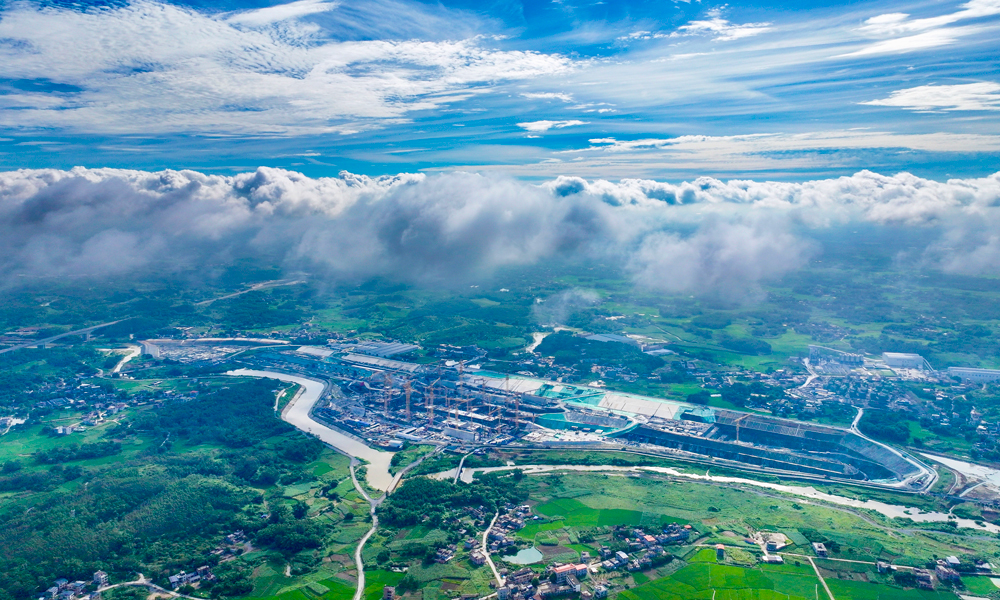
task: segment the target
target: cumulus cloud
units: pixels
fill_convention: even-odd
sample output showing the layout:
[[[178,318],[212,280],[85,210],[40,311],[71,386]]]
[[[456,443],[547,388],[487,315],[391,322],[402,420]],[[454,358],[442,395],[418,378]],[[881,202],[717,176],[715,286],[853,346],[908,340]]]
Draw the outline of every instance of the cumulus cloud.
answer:
[[[544,132],[553,129],[560,129],[573,126],[577,126],[587,124],[586,122],[578,120],[565,120],[559,121],[541,120],[532,122],[523,122],[517,123],[518,126],[530,132]]]
[[[918,111],[932,111],[936,110],[955,111],[1000,111],[1000,84],[992,82],[977,82],[977,83],[953,85],[928,85],[893,91],[888,98],[869,101],[860,103],[866,105],[894,107]]]
[[[815,250],[815,246],[775,224],[759,222],[747,223],[712,222],[700,229],[693,235],[685,238],[675,234],[657,233],[647,237],[632,258],[629,265],[640,285],[656,291],[709,293],[736,300],[754,290],[760,282],[775,279],[803,266]]]
[[[236,258],[260,258],[336,280],[388,276],[418,282],[459,283],[488,276],[498,267],[567,258],[608,260],[626,266],[638,284],[655,290],[741,296],[762,282],[798,268],[815,250],[809,231],[861,222],[885,225],[940,228],[945,234],[924,253],[928,263],[954,272],[1000,272],[1000,173],[987,178],[936,182],[904,173],[891,177],[863,171],[850,177],[795,183],[701,178],[676,184],[638,179],[612,181],[562,177],[536,185],[502,177],[459,172],[433,176],[406,174],[373,178],[344,172],[337,178],[313,178],[280,169],[265,168],[233,176],[208,175],[191,171],[75,170],[24,170],[0,173],[0,275],[10,283],[19,275],[102,276],[152,271],[195,271]]]

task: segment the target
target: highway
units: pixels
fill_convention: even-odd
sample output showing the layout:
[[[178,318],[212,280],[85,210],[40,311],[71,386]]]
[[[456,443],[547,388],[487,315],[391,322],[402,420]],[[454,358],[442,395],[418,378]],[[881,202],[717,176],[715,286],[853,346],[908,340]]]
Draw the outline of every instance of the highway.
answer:
[[[251,292],[276,287],[293,285],[306,283],[306,280],[274,280],[253,284],[247,289],[237,292],[206,300],[195,303],[195,306],[205,306],[213,303],[217,301],[233,298]]]
[[[0,354],[31,347],[43,346],[47,344],[69,336],[78,335],[85,335],[98,329],[118,323],[121,319],[114,321],[105,323],[67,332],[39,340],[33,340],[26,343],[13,346],[0,350]]]

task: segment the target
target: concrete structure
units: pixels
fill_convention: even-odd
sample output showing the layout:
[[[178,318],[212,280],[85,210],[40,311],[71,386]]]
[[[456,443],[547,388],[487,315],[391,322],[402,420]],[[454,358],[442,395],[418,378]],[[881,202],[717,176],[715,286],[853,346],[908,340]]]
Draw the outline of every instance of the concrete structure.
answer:
[[[932,370],[930,366],[924,358],[918,354],[906,353],[883,352],[882,357],[888,367],[893,368],[920,370]]]
[[[556,577],[556,583],[558,584],[565,583],[569,576],[575,576],[576,570],[575,566],[571,564],[567,564],[556,567],[553,571]]]
[[[403,354],[415,350],[420,349],[418,345],[393,342],[389,343],[381,342],[369,342],[356,345],[353,351],[363,354],[385,358],[399,354]]]
[[[963,367],[948,367],[947,372],[950,377],[958,377],[966,381],[978,383],[991,382],[1000,380],[1000,369],[986,369]]]
[[[833,362],[846,366],[853,367],[860,367],[864,365],[864,356],[860,354],[850,353],[822,346],[814,345],[808,345],[810,363]]]
[[[813,542],[812,547],[814,551],[818,557],[824,558],[828,557],[828,551],[823,543]]]
[[[594,334],[585,338],[590,341],[607,342],[615,342],[638,346],[640,345],[638,341],[624,336],[613,334]]]

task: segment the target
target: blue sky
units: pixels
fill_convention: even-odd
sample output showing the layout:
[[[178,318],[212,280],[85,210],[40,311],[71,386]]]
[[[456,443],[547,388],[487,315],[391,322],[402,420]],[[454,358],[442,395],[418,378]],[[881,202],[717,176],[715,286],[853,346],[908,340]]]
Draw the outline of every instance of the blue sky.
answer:
[[[864,168],[884,173],[906,171],[934,179],[983,176],[1000,169],[1000,0],[960,2],[797,2],[735,3],[630,1],[440,2],[299,0],[291,3],[212,1],[179,4],[145,1],[92,3],[0,1],[0,170],[24,168],[114,167],[143,169],[186,168],[221,174],[249,171],[264,164],[327,177],[343,169],[362,174],[464,170],[502,173],[536,181],[555,177],[685,179],[701,177],[796,180],[852,174]]]

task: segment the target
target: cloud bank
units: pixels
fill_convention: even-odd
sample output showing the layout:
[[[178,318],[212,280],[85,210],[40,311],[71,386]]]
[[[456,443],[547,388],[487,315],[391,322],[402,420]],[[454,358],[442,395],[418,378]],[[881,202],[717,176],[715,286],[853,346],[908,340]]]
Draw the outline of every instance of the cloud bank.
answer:
[[[310,178],[295,172],[263,167],[251,173],[223,177],[190,171],[150,172],[112,169],[24,170],[0,173],[0,276],[11,282],[22,276],[116,276],[152,270],[192,271],[232,259],[258,257],[335,280],[387,276],[418,282],[463,282],[488,276],[499,267],[564,258],[614,260],[629,270],[638,286],[659,291],[738,296],[802,266],[818,249],[809,232],[859,223],[940,229],[940,238],[922,252],[927,265],[955,272],[1000,275],[1000,173],[984,178],[938,182],[903,173],[892,177],[864,171],[849,177],[793,183],[703,178],[677,184],[637,179],[614,181],[562,177],[537,185],[508,178],[459,172],[432,176],[404,174],[374,178],[344,172],[337,178]]]

